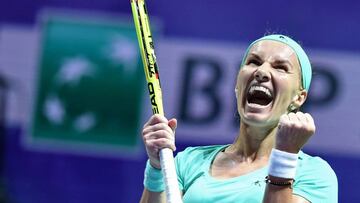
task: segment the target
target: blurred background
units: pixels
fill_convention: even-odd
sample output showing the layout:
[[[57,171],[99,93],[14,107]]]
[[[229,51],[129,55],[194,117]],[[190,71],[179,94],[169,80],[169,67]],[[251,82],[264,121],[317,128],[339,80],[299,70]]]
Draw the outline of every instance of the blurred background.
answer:
[[[143,188],[142,184],[146,155],[139,137],[143,123],[151,114],[129,1],[107,0],[98,1],[80,0],[38,0],[34,1],[6,0],[1,2],[0,15],[0,202],[19,203],[43,203],[138,202]],[[178,118],[177,140],[178,152],[188,146],[231,143],[236,136],[239,118],[235,114],[234,85],[237,71],[245,49],[250,42],[268,33],[280,33],[288,35],[299,41],[308,53],[315,69],[309,98],[303,110],[309,112],[314,116],[317,126],[317,132],[304,149],[308,154],[320,156],[329,162],[337,174],[339,183],[339,202],[360,202],[359,186],[360,176],[360,127],[358,118],[360,97],[358,89],[360,85],[360,2],[354,0],[332,1],[241,1],[191,0],[175,1],[156,0],[147,2],[153,32],[163,91],[166,116]]]

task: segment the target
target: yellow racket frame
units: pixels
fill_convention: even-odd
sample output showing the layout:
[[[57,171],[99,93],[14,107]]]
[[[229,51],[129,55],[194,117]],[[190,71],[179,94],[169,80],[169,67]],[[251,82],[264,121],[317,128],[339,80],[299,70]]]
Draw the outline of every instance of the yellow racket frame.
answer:
[[[153,114],[159,114],[164,115],[161,86],[154,48],[154,47],[150,25],[146,7],[144,0],[131,0],[132,11],[136,29],[137,37],[139,42],[140,50],[144,67],[148,90],[152,107]]]

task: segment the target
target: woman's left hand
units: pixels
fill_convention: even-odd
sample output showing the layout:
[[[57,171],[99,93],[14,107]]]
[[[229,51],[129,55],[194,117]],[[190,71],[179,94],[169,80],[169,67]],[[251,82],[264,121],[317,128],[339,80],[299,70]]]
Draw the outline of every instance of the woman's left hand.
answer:
[[[282,115],[279,122],[278,129],[276,137],[276,141],[275,148],[284,151],[291,153],[298,153],[311,136],[315,133],[315,126],[314,121],[311,115],[306,113],[299,112],[295,113],[291,113]]]

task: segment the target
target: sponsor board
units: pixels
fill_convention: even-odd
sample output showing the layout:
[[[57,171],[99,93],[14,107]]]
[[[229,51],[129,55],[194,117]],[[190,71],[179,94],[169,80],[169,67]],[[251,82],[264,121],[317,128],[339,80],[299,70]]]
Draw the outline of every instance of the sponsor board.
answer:
[[[25,114],[18,110],[21,105],[11,108],[21,115],[15,115],[22,125],[26,126],[26,136],[25,141],[27,146],[48,150],[71,151],[82,151],[86,153],[115,154],[124,151],[135,154],[139,151],[139,136],[141,122],[143,94],[145,86],[143,70],[134,26],[132,20],[110,19],[81,16],[71,16],[47,13],[41,19],[39,26],[25,31],[17,28],[3,29],[2,34],[3,45],[2,50],[2,66],[7,68],[2,72],[14,74],[8,77],[16,78],[14,85],[26,87],[26,96],[21,93],[16,100],[26,106]],[[6,52],[10,48],[19,49],[11,53]],[[32,45],[25,48],[19,41]],[[25,59],[32,60],[29,64],[20,61]],[[38,54],[32,54],[37,49]],[[27,80],[21,80],[27,76]],[[33,39],[37,43],[32,43]],[[23,100],[27,96],[31,97]]]
[[[178,117],[177,139],[185,142],[189,141],[218,143],[231,142],[237,137],[239,119],[236,112],[235,93],[234,94],[236,76],[246,47],[242,44],[238,44],[193,40],[171,39],[164,39],[158,48],[159,56],[158,56],[164,94],[164,105],[168,116]],[[360,111],[356,106],[360,99],[357,89],[360,83],[357,77],[360,73],[360,61],[358,53],[340,52],[329,50],[317,50],[313,49],[308,51],[313,67],[313,80],[308,99],[302,110],[311,113],[315,120],[317,131],[306,146],[309,150],[325,153],[341,153],[353,156],[360,156],[360,128],[358,124],[357,117]]]

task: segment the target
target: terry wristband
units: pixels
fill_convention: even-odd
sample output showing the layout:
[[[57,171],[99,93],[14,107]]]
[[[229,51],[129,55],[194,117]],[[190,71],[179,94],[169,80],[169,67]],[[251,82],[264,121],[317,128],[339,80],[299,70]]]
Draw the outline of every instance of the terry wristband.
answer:
[[[298,154],[290,153],[282,151],[273,148],[270,157],[269,170],[268,174],[275,177],[290,179],[294,179],[295,178],[297,163],[298,158]]]
[[[146,166],[144,174],[144,182],[143,182],[145,189],[146,187],[149,191],[156,192],[161,192],[165,190],[165,186],[163,180],[163,175],[161,170],[153,167],[154,166],[151,166],[150,162],[148,159]]]

